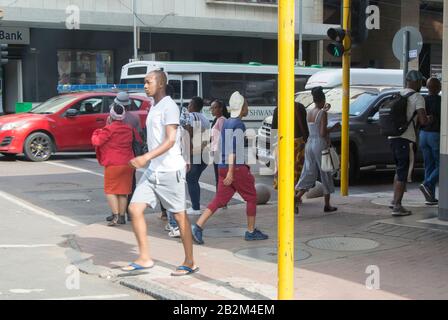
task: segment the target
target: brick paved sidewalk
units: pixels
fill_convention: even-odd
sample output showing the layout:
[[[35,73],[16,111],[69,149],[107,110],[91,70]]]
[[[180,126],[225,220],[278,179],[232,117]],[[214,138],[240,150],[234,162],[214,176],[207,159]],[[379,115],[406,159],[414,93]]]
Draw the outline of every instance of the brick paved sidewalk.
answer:
[[[296,261],[295,275],[296,299],[448,299],[448,277],[445,272],[448,261],[448,225],[436,225],[418,222],[435,216],[436,210],[432,208],[413,208],[414,216],[402,218],[391,218],[388,207],[372,204],[372,200],[361,197],[340,198],[335,196],[334,203],[340,210],[335,214],[323,214],[322,199],[305,200],[300,215],[295,217],[296,242]],[[130,274],[122,273],[119,268],[134,260],[137,253],[136,243],[130,224],[119,228],[109,228],[104,223],[89,225],[79,230],[69,242],[73,248],[81,252],[78,265],[82,271],[110,278],[124,285],[149,294],[160,299],[275,299],[277,294],[277,269],[276,258],[277,236],[277,208],[275,204],[269,204],[258,208],[257,227],[269,234],[270,240],[246,243],[243,238],[245,223],[245,207],[241,204],[219,212],[209,221],[204,238],[206,245],[194,247],[195,258],[202,271],[196,275],[177,278],[169,276],[177,265],[182,262],[183,250],[179,239],[171,239],[163,229],[166,222],[160,220],[159,214],[147,215],[151,253],[157,265],[149,271]],[[379,270],[377,281],[367,280],[372,270]],[[379,285],[379,290],[366,288],[366,283]],[[193,222],[198,217],[190,217]]]

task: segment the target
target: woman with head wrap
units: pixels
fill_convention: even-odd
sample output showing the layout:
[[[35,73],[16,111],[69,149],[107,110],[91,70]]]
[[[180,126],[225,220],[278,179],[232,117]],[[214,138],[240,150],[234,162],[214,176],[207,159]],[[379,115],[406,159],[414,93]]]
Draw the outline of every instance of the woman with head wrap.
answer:
[[[323,187],[325,202],[324,212],[333,212],[338,209],[330,205],[330,194],[335,192],[333,177],[333,173],[321,171],[321,163],[322,151],[328,148],[330,144],[330,140],[329,136],[330,132],[340,129],[340,123],[337,123],[331,127],[328,127],[328,116],[327,112],[331,106],[326,103],[326,98],[324,93],[322,87],[312,88],[312,94],[315,107],[307,112],[307,120],[310,134],[305,149],[305,162],[300,179],[296,187],[299,191],[296,197],[301,201],[302,196],[310,189],[314,187],[319,175]]]
[[[115,226],[126,223],[125,216],[127,205],[127,197],[132,191],[132,182],[134,173],[134,169],[128,165],[129,161],[134,158],[133,147],[132,149],[133,134],[141,142],[140,136],[135,129],[123,122],[126,116],[125,108],[119,104],[114,104],[110,110],[110,115],[111,123],[100,129],[95,130],[92,136],[92,144],[96,150],[98,162],[105,167],[104,182],[104,189],[108,202],[113,214],[113,218],[108,225]]]

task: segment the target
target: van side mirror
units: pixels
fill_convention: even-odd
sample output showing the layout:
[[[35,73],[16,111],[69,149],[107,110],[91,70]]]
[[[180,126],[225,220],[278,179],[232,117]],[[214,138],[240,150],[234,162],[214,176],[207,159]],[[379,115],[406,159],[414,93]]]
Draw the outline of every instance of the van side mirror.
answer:
[[[66,116],[69,117],[75,117],[79,115],[79,111],[76,109],[68,109],[66,113]]]
[[[373,123],[379,121],[379,112],[376,112],[374,116],[368,117],[367,121],[369,122],[367,123]]]

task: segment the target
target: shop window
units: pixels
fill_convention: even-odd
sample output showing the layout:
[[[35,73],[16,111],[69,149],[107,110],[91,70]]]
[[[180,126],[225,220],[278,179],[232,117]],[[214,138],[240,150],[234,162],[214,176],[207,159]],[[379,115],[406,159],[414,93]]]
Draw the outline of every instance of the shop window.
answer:
[[[58,60],[58,83],[62,85],[68,84],[73,85],[84,85],[107,84],[112,84],[114,81],[113,66],[113,55],[112,51],[97,51],[75,50],[58,50],[57,54]]]

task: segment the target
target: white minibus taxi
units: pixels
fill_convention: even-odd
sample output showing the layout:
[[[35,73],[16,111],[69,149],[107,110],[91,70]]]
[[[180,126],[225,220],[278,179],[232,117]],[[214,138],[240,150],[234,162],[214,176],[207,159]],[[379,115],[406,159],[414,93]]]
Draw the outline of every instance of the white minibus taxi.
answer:
[[[278,67],[274,65],[264,65],[259,63],[237,64],[223,63],[189,62],[147,61],[134,61],[122,67],[121,79],[120,83],[133,85],[138,84],[143,88],[144,78],[147,73],[157,69],[165,71],[168,76],[169,83],[174,91],[172,97],[179,106],[187,106],[193,96],[199,96],[204,99],[205,105],[203,112],[211,121],[212,119],[209,108],[212,99],[219,99],[227,103],[232,93],[237,90],[247,98],[249,106],[249,115],[244,120],[248,128],[256,129],[265,118],[272,115],[277,103],[277,85]],[[313,67],[295,67],[295,82],[296,90],[304,90],[306,83],[311,76],[317,72],[324,70],[318,66]]]

